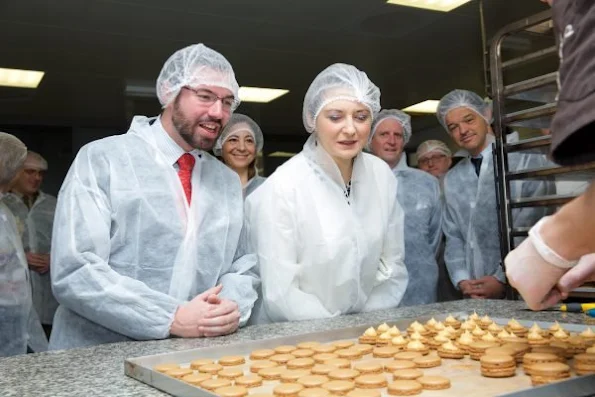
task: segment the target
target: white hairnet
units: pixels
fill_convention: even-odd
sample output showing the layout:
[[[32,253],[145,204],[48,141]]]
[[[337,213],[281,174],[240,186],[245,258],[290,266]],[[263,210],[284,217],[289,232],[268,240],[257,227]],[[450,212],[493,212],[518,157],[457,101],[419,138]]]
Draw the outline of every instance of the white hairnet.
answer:
[[[48,163],[41,155],[37,153],[32,151],[28,151],[27,156],[23,165],[23,168],[30,169],[35,169],[45,171],[48,169]]]
[[[393,119],[399,122],[403,129],[403,136],[405,145],[408,143],[412,135],[411,118],[409,115],[397,109],[382,109],[378,114],[373,124],[369,140],[373,138],[377,128],[382,121],[389,119]]]
[[[256,122],[249,117],[243,114],[235,113],[231,117],[215,144],[212,152],[217,156],[221,156],[223,145],[234,132],[244,131],[248,131],[254,138],[257,150],[256,151],[257,153],[261,151],[264,145],[264,139],[262,131]]]
[[[232,66],[221,54],[202,44],[195,44],[177,51],[166,61],[157,79],[156,87],[157,97],[164,108],[175,99],[181,89],[186,86],[195,88],[201,85],[206,85],[220,87],[228,89],[233,93],[235,100],[232,110],[236,109],[240,102],[238,94],[239,88]]]
[[[441,153],[449,157],[452,157],[452,152],[444,142],[437,140],[429,140],[422,142],[418,147],[416,153],[418,161],[427,155],[433,152]]]
[[[0,185],[7,184],[13,179],[17,172],[21,167],[27,154],[27,149],[23,142],[22,142],[13,135],[4,132],[0,132]]]
[[[311,84],[305,96],[303,107],[303,122],[306,130],[310,133],[314,132],[316,120],[321,110],[328,104],[334,101],[341,100],[347,100],[359,102],[369,108],[374,118],[380,109],[380,89],[370,81],[366,74],[355,67],[351,65],[337,63],[328,67],[320,73],[319,73]]]
[[[473,92],[465,90],[456,89],[447,94],[440,100],[436,114],[439,121],[444,128],[448,131],[448,128],[445,120],[448,113],[452,110],[461,107],[469,108],[477,113],[489,123],[491,104],[484,101],[480,96]]]

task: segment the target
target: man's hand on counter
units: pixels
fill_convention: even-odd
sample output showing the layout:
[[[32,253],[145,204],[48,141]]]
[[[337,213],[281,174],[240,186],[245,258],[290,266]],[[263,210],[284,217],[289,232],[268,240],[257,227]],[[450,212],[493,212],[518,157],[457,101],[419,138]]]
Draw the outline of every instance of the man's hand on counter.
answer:
[[[210,303],[220,301],[218,295],[222,289],[222,284],[204,291],[189,302],[179,306],[175,314],[170,330],[171,335],[183,337],[200,337],[205,336],[201,330],[199,324],[202,319],[212,310],[221,304]]]
[[[240,315],[239,308],[236,302],[218,297],[219,303],[212,307],[210,311],[199,321],[199,328],[202,334],[207,337],[225,335],[235,332],[239,326]]]

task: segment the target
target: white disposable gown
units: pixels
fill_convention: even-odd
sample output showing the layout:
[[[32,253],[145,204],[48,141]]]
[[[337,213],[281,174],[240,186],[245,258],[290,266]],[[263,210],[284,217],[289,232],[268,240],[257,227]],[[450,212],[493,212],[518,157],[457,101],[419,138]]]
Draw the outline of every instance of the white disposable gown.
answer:
[[[167,338],[177,306],[219,283],[223,285],[222,296],[238,303],[241,314],[240,325],[247,321],[256,298],[259,281],[255,272],[256,256],[247,253],[243,231],[243,197],[238,176],[216,158],[204,152],[195,151],[196,162],[192,175],[192,200],[189,206],[173,163],[167,160],[163,139],[169,139],[159,120],[136,116],[127,134],[106,138],[87,145],[80,150],[64,182],[59,195],[53,234],[52,275],[53,290],[60,304],[56,314],[50,344],[51,349],[67,348],[119,341]]]
[[[407,286],[407,271],[403,261],[403,212],[397,200],[397,181],[386,163],[374,156],[362,153],[354,159],[350,197],[346,198],[345,185],[335,163],[316,141],[315,133],[307,141],[302,152],[278,168],[259,189],[247,198],[246,207],[251,245],[258,255],[262,284],[262,298],[257,304],[251,322],[256,323],[275,322],[334,317],[342,314],[396,307],[400,302]]]

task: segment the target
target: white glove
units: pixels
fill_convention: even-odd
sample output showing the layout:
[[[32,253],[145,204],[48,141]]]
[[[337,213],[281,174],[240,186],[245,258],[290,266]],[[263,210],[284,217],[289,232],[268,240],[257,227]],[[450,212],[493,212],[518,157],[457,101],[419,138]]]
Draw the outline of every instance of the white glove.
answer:
[[[595,253],[583,256],[579,261],[578,264],[562,276],[558,283],[558,288],[562,293],[563,297],[566,298],[569,292],[589,281],[595,281]]]

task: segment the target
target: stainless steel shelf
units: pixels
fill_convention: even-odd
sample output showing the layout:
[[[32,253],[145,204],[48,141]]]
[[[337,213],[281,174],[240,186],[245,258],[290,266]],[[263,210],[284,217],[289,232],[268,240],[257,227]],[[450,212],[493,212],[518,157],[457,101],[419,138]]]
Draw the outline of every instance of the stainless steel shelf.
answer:
[[[505,146],[508,153],[514,152],[537,148],[546,147],[551,144],[551,135],[541,136],[533,138],[527,139],[512,143],[509,143]]]
[[[578,172],[591,171],[591,170],[595,171],[595,162],[576,166],[565,166],[547,167],[534,169],[530,169],[519,171],[509,171],[506,175],[507,180],[515,180],[531,178],[544,177],[563,174]]]
[[[558,91],[557,80],[558,72],[553,72],[548,74],[540,76],[534,78],[509,85],[504,88],[503,94],[506,98],[543,103],[550,103],[555,102]]]
[[[502,69],[506,69],[541,59],[550,56],[557,56],[558,52],[556,46],[552,46],[526,55],[521,57],[515,58],[502,63],[501,65]]]
[[[514,237],[527,237],[528,235],[528,231],[531,229],[528,227],[520,227],[516,228],[512,228],[511,231],[511,236]]]
[[[512,127],[539,128],[549,128],[551,123],[551,119],[555,112],[557,107],[557,103],[550,103],[544,105],[531,108],[508,114],[504,116],[503,123]]]
[[[563,205],[567,203],[577,197],[572,195],[566,196],[556,195],[551,196],[543,196],[527,198],[514,199],[510,201],[510,206],[513,208],[535,207],[554,206],[559,206]]]

